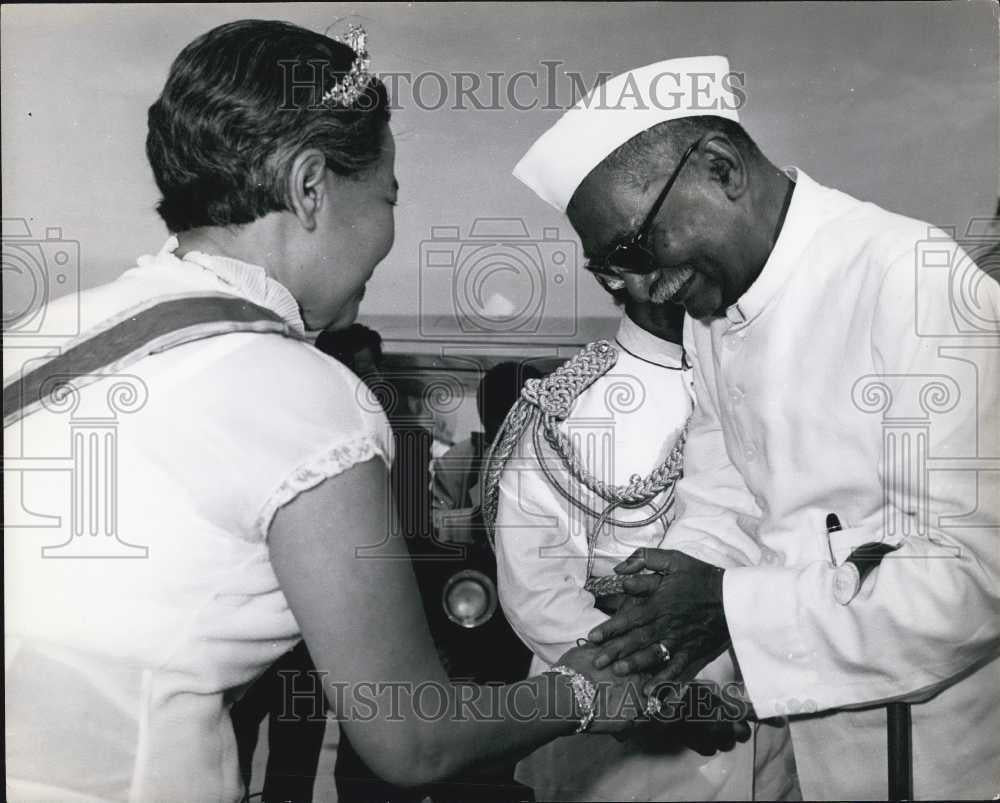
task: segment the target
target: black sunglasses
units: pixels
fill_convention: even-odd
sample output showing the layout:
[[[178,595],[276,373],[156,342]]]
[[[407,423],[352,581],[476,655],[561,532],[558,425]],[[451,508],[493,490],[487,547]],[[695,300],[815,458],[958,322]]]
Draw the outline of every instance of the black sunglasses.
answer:
[[[586,269],[594,274],[607,278],[620,278],[622,273],[644,274],[653,271],[656,266],[654,261],[655,255],[646,242],[653,224],[670,190],[677,179],[683,167],[700,142],[698,139],[687,148],[654,203],[637,233],[624,242],[620,242],[605,257],[587,262]]]

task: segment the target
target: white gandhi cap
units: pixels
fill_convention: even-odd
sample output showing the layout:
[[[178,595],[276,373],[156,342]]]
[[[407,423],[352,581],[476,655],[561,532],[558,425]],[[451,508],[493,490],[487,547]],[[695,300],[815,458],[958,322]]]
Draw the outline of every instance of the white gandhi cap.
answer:
[[[743,97],[741,75],[731,73],[727,57],[717,55],[668,60],[631,70],[608,80],[569,110],[535,142],[513,170],[513,175],[529,187],[542,199],[560,211],[565,211],[573,194],[589,173],[617,148],[641,132],[666,121],[697,116],[713,115],[739,122],[737,110]]]

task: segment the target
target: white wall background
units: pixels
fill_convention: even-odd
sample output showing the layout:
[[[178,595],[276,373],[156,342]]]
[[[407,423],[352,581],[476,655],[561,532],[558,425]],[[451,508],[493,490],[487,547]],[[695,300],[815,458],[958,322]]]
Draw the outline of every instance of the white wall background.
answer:
[[[997,197],[997,6],[986,0],[953,4],[487,4],[379,4],[3,6],[2,13],[2,83],[3,217],[26,219],[37,236],[55,225],[81,245],[81,284],[85,287],[106,281],[161,244],[165,233],[153,210],[157,196],[143,152],[146,110],[158,93],[174,55],[195,36],[224,21],[247,17],[286,19],[321,31],[348,14],[366,25],[376,71],[476,73],[530,71],[544,79],[543,60],[559,60],[592,83],[599,72],[613,73],[666,58],[713,52],[729,54],[734,70],[745,71],[748,103],[741,113],[746,126],[776,163],[798,165],[820,181],[901,212],[941,224],[963,227],[970,217],[992,213]],[[572,240],[570,227],[509,175],[512,165],[559,112],[536,110],[454,110],[453,98],[436,112],[414,108],[411,92],[403,92],[394,120],[402,189],[396,246],[371,283],[363,312],[414,320],[420,310],[419,247],[435,225],[458,225],[463,233],[477,216],[524,217],[533,235],[550,225]],[[586,315],[612,312],[603,294],[581,275],[576,303]],[[449,297],[423,298],[424,314],[447,313]],[[421,95],[428,104],[436,102],[436,84],[426,81]],[[522,81],[517,97],[528,100],[543,96]]]

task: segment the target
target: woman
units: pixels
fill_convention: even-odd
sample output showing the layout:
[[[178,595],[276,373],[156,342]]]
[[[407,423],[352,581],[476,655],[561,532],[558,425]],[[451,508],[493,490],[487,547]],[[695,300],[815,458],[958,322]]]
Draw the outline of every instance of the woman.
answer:
[[[42,551],[31,529],[5,532],[7,641],[8,798],[72,800],[236,800],[242,795],[228,707],[246,685],[304,637],[335,714],[366,763],[386,779],[399,784],[422,784],[478,762],[509,761],[590,721],[598,705],[587,680],[611,684],[594,730],[619,730],[636,711],[618,706],[635,687],[593,672],[589,647],[569,651],[561,671],[483,694],[450,684],[436,657],[404,550],[383,542],[392,514],[386,479],[391,450],[388,425],[353,373],[301,340],[304,331],[348,326],[354,320],[366,283],[393,243],[394,147],[384,86],[368,75],[363,40],[351,47],[286,23],[243,21],[218,27],[187,46],[174,63],[161,96],[150,109],[147,153],[163,198],[157,209],[173,235],[163,249],[108,285],[81,294],[83,345],[107,364],[73,378],[75,389],[48,396],[29,387],[36,376],[12,354],[5,366],[16,374],[5,386],[5,442],[56,452],[67,436],[59,402],[69,398],[87,412],[111,397],[112,375],[143,396],[117,418],[115,537],[133,560],[45,560],[67,550]],[[66,316],[74,299],[52,303],[47,315]],[[184,318],[186,328],[172,330],[163,317]],[[49,362],[72,375],[67,356]],[[203,319],[206,300],[220,319]],[[92,541],[73,541],[76,555]]]

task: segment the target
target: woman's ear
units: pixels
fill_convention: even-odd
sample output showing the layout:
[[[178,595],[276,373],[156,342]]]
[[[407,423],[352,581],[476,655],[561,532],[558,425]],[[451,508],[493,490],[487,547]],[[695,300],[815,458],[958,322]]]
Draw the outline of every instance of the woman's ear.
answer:
[[[288,185],[287,190],[290,209],[305,229],[309,231],[314,230],[317,224],[316,218],[324,202],[328,202],[325,183],[326,169],[326,157],[317,149],[307,149],[298,154],[293,161],[288,177]]]
[[[709,161],[709,170],[713,180],[717,182],[730,200],[734,200],[744,194],[748,186],[747,164],[739,148],[724,134],[716,133],[706,139],[702,147]]]

